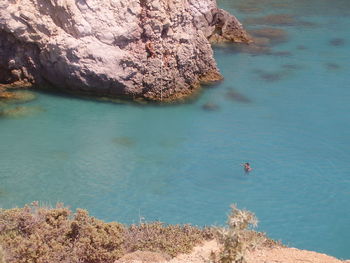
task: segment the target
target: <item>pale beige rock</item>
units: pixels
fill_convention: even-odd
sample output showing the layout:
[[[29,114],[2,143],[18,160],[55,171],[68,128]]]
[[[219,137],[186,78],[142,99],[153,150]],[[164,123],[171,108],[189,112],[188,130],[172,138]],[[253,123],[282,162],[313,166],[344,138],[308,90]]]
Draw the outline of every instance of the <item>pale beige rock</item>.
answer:
[[[171,99],[191,94],[205,75],[215,76],[213,80],[220,78],[210,45],[207,39],[221,30],[218,39],[242,42],[246,34],[238,20],[226,12],[217,8],[215,0],[128,0],[124,1],[114,0],[99,1],[95,0],[8,0],[0,2],[0,69],[4,69],[0,75],[0,83],[26,79],[30,82],[40,85],[50,84],[61,89],[90,94],[111,96],[122,95],[130,97],[143,97],[154,100]]]

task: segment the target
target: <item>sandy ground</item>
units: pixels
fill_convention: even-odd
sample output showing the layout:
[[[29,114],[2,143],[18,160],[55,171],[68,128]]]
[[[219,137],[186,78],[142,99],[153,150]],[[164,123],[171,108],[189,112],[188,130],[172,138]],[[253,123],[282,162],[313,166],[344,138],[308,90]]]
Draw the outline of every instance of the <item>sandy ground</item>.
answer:
[[[294,248],[274,248],[272,249],[263,249],[257,250],[251,253],[247,257],[247,263],[338,263],[345,262],[332,257],[327,255],[305,250],[301,250]]]
[[[193,263],[208,263],[210,258],[210,255],[212,251],[218,251],[219,247],[216,241],[214,240],[212,241],[206,242],[201,246],[195,247],[192,253],[190,254],[183,254],[178,256],[167,262],[168,263],[188,263],[186,262]]]
[[[247,263],[350,263],[350,261],[342,261],[333,257],[323,254],[310,251],[295,249],[297,248],[262,248],[253,252],[249,252],[247,256]],[[155,253],[154,258],[150,255],[143,258],[141,257],[129,257],[128,260],[119,260],[118,263],[162,263],[210,263],[210,255],[212,251],[218,251],[219,247],[216,241],[209,241],[200,246],[196,247],[191,254],[182,254],[168,261],[165,261]]]

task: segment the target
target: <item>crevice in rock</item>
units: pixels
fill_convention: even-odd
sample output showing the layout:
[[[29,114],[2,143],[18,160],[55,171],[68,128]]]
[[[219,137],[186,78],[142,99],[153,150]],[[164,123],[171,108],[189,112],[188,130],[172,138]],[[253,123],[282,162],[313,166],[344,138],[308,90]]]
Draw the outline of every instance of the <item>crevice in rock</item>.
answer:
[[[35,44],[31,43],[24,43],[14,38],[13,35],[3,30],[0,30],[0,68],[2,68],[0,82],[3,83],[9,83],[17,81],[24,81],[32,83],[32,84],[40,82],[41,78],[40,74],[42,67],[40,63],[39,58],[40,50]]]

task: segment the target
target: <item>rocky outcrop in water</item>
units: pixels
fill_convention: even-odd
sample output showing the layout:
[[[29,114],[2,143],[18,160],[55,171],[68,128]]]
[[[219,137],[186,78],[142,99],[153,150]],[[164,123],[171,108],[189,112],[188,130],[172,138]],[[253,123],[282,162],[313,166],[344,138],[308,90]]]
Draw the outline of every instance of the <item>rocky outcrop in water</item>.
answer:
[[[130,0],[126,1],[112,0],[101,1],[93,0],[8,0],[0,2],[0,83],[7,83],[22,81],[41,87],[48,86],[80,94],[115,97],[142,98],[150,100],[173,100],[187,96],[193,93],[202,81],[218,81],[221,77],[217,68],[208,39],[215,42],[220,41],[249,42],[249,39],[238,20],[223,10],[217,8],[215,0]]]

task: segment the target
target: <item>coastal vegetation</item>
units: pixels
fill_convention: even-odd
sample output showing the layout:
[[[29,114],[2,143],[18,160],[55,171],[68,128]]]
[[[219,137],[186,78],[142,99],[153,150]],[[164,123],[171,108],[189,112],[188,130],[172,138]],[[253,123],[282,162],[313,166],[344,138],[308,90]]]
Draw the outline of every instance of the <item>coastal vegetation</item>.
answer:
[[[249,249],[254,249],[261,245],[274,247],[277,243],[267,238],[264,234],[250,230],[249,227],[257,223],[255,216],[251,212],[239,210],[234,205],[228,219],[228,224],[227,228],[211,227],[201,228],[189,225],[169,225],[158,222],[143,222],[128,226],[114,222],[107,223],[90,216],[86,210],[78,209],[74,213],[59,203],[55,208],[41,207],[38,202],[34,202],[21,208],[5,209],[0,210],[0,262],[12,263],[33,262],[37,263],[50,262],[73,262],[102,263],[114,262],[127,254],[137,251],[157,252],[169,258],[177,256],[178,254],[191,252],[193,248],[207,240],[217,239],[222,246],[221,250],[216,256],[213,252],[212,262],[235,262],[240,263],[244,262],[245,252]]]

